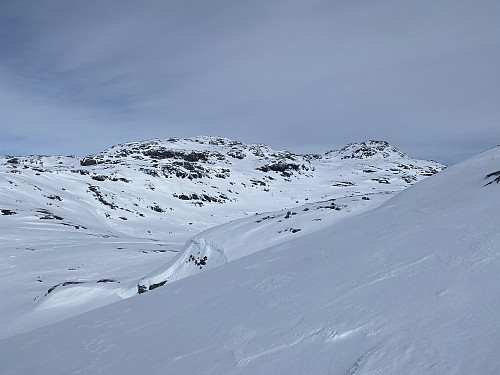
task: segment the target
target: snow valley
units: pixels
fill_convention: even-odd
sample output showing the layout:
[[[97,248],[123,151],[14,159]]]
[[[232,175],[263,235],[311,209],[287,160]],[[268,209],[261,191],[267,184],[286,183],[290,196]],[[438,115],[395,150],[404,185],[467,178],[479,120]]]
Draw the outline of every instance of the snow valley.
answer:
[[[500,149],[493,149],[446,170],[437,162],[414,160],[385,142],[363,142],[319,155],[299,155],[211,136],[128,143],[85,158],[44,156],[0,158],[1,289],[0,368],[4,374],[58,373],[111,374],[136,373],[231,373],[238,374],[279,373],[358,374],[381,373],[495,373],[499,371],[500,321],[497,316],[500,233],[498,229]]]
[[[413,160],[385,142],[365,142],[321,155],[296,155],[287,151],[274,151],[264,145],[249,145],[223,138],[199,137],[188,139],[172,139],[127,143],[84,158],[40,156],[26,157],[6,157],[2,159],[2,231],[4,247],[2,276],[4,280],[2,294],[3,331],[25,330],[152,289],[168,280],[172,281],[284,241],[319,230],[335,222],[376,206],[407,186],[444,168],[435,162]],[[223,252],[214,250],[236,240],[233,235],[226,237],[228,222],[239,219],[239,241],[251,243],[252,247],[238,246],[236,251],[228,248]],[[170,264],[168,269],[140,280],[162,264]],[[215,237],[203,231],[214,226]],[[20,317],[20,313],[31,313],[32,318]]]

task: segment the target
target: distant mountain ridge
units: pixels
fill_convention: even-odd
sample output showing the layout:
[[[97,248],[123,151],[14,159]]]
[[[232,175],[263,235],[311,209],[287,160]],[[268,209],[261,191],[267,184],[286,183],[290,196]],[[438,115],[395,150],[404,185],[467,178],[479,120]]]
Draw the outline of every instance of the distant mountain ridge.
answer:
[[[29,207],[48,211],[55,217],[67,217],[68,203],[86,205],[87,210],[95,211],[100,221],[114,220],[144,222],[143,218],[158,218],[178,209],[179,201],[184,201],[183,210],[188,211],[186,216],[199,216],[201,212],[221,214],[217,204],[229,203],[233,214],[225,213],[228,219],[239,217],[244,212],[281,209],[338,195],[340,189],[342,195],[359,193],[360,184],[375,184],[374,189],[380,191],[379,184],[388,185],[382,190],[397,191],[421,179],[442,170],[444,166],[436,162],[415,160],[383,141],[372,141],[350,144],[337,151],[330,151],[324,154],[296,154],[289,151],[275,151],[263,144],[247,144],[221,137],[200,136],[186,139],[171,138],[127,143],[114,146],[100,153],[81,158],[56,156],[0,157],[0,171],[11,178],[0,185],[5,194],[15,199],[3,201],[3,210],[22,211]],[[23,199],[14,196],[23,191]],[[264,197],[265,206],[260,205],[262,199],[256,197]],[[201,223],[207,217],[203,213]],[[128,227],[122,221],[121,226]]]

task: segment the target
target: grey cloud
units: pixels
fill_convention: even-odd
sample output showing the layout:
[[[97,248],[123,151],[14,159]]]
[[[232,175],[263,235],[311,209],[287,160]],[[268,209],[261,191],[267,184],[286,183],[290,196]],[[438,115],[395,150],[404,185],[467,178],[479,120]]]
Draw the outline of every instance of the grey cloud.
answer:
[[[27,140],[16,143],[18,153],[89,153],[122,141],[161,137],[217,134],[252,142],[267,142],[273,147],[305,152],[318,152],[367,139],[386,139],[404,151],[423,150],[418,156],[454,162],[498,143],[500,132],[498,103],[500,79],[496,71],[500,57],[500,28],[497,21],[500,5],[495,1],[438,0],[434,1],[298,1],[294,0],[242,1],[99,1],[69,2],[52,0],[47,2],[26,2],[4,1],[0,6],[0,23],[5,31],[0,38],[0,47],[4,53],[0,58],[0,100],[10,108],[0,116],[2,133]],[[0,153],[6,153],[6,142],[0,142]],[[30,134],[38,134],[38,142],[30,141]]]

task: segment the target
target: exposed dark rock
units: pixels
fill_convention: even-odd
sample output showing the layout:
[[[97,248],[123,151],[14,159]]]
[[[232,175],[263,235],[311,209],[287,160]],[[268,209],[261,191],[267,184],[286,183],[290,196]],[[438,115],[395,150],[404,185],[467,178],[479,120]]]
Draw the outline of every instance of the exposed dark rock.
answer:
[[[485,186],[492,184],[493,182],[500,183],[500,171],[496,171],[498,172],[493,172],[485,176],[485,179],[489,179],[490,178],[495,177],[492,181],[488,182]]]
[[[337,187],[344,187],[352,186],[356,185],[352,182],[346,181],[338,181],[333,184],[332,185],[332,186]]]
[[[119,207],[116,205],[105,200],[104,196],[102,194],[97,186],[89,185],[89,189],[94,195],[97,200],[103,204],[111,208],[111,209],[115,209]]]
[[[175,176],[179,178],[198,179],[203,177],[207,175],[208,171],[200,165],[191,162],[181,161],[175,161],[170,164],[168,164],[162,167],[162,171],[165,177],[170,177]]]
[[[152,210],[160,213],[165,212],[165,210],[164,210],[160,207],[157,205],[153,205],[155,206],[150,206],[150,207]]]
[[[190,255],[186,263],[192,262],[201,269],[205,266],[208,260],[208,258],[206,255],[202,258],[200,260],[200,257],[195,257],[194,255]]]
[[[207,194],[203,194],[199,195],[195,193],[192,193],[188,195],[186,194],[179,194],[179,195],[174,193],[173,196],[176,198],[187,201],[190,200],[199,200],[198,205],[203,205],[202,202],[212,202],[223,203],[230,199],[224,194],[220,194],[218,197],[210,196]]]
[[[61,197],[57,195],[49,195],[47,196],[46,197],[46,198],[54,200],[62,201]]]
[[[160,176],[157,170],[148,168],[140,168],[139,170],[146,174],[156,177],[160,177]]]
[[[43,209],[39,210],[36,211],[39,213],[44,214],[44,216],[39,217],[39,219],[46,220],[64,220],[64,218],[54,214],[51,212],[47,210]]]
[[[168,280],[165,280],[159,283],[149,285],[149,288],[148,288],[150,291],[162,286],[166,284]]]
[[[57,284],[48,289],[46,294],[44,295],[46,296],[49,294],[59,286],[63,286],[73,285],[82,284],[85,282],[77,281],[68,281],[66,282]]]
[[[416,177],[412,176],[402,176],[401,179],[402,179],[407,183],[411,183],[415,181],[416,181]]]
[[[104,283],[117,282],[116,280],[112,279],[101,279],[96,282],[97,283]]]
[[[247,155],[240,150],[238,149],[233,149],[227,152],[227,154],[233,158],[241,160],[245,158],[246,156]]]
[[[266,186],[268,185],[264,182],[259,180],[255,180],[251,179],[250,181],[253,185]]]
[[[379,178],[377,179],[372,179],[372,181],[375,181],[382,184],[390,184],[390,181],[388,179],[384,178]]]
[[[72,285],[82,284],[85,282],[77,281],[69,281],[65,282],[61,285],[63,286]]]
[[[158,159],[179,159],[184,160],[190,162],[196,162],[201,161],[206,162],[208,159],[208,152],[198,152],[194,151],[190,152],[186,152],[177,150],[172,150],[160,147],[158,148],[147,150],[143,152],[143,155]]]
[[[81,170],[82,169],[78,170],[71,170],[72,173],[78,173],[82,175],[89,175],[90,173],[90,172],[86,170]]]
[[[83,166],[90,166],[99,164],[99,162],[92,157],[89,156],[84,158],[80,161],[80,165]]]
[[[297,171],[300,169],[300,165],[291,163],[281,162],[280,160],[280,162],[268,164],[257,168],[255,169],[265,172],[273,171],[276,172],[283,172],[291,170],[293,171]]]

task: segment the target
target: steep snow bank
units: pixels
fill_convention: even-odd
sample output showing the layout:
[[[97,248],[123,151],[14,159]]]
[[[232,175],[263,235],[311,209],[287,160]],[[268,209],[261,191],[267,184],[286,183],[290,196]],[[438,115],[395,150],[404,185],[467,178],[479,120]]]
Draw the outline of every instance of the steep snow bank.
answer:
[[[147,276],[140,281],[138,287],[138,292],[142,293],[156,288],[162,286],[168,282],[172,282],[196,274],[199,270],[214,268],[227,263],[227,258],[222,248],[215,242],[201,236],[196,236],[188,241],[181,251],[180,255],[176,257],[168,267],[160,269]]]

